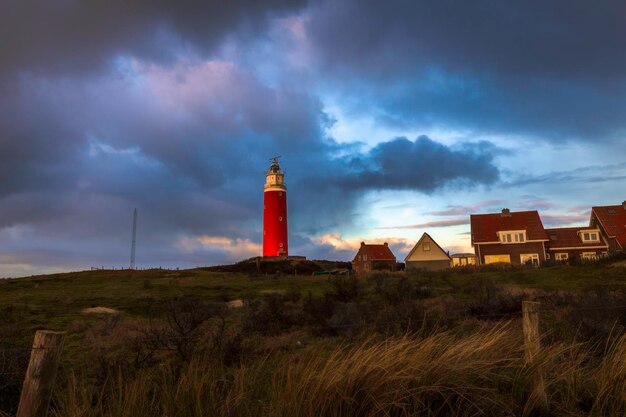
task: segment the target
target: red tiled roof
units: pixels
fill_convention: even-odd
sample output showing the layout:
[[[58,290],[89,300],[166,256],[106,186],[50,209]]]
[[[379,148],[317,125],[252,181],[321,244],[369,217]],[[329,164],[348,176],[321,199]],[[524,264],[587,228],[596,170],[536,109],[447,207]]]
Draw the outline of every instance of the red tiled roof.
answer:
[[[510,215],[503,215],[502,213],[488,214],[474,214],[470,216],[471,232],[471,238],[472,244],[478,243],[497,242],[499,241],[498,231],[517,230],[525,230],[527,240],[549,240],[540,218],[539,214],[536,210],[534,211],[510,212]]]
[[[561,228],[545,229],[550,240],[546,244],[548,250],[560,248],[575,248],[596,247],[600,246],[609,247],[600,235],[600,241],[594,242],[583,242],[579,232],[583,230],[589,230],[589,227],[570,227],[568,228]]]
[[[598,219],[603,229],[608,236],[612,238],[615,238],[622,248],[626,248],[626,208],[622,205],[618,205],[614,206],[604,206],[592,207],[592,213],[594,213]]]
[[[396,259],[392,252],[388,246],[383,244],[363,244],[360,248],[357,254],[368,255],[368,260],[391,260],[395,261]]]

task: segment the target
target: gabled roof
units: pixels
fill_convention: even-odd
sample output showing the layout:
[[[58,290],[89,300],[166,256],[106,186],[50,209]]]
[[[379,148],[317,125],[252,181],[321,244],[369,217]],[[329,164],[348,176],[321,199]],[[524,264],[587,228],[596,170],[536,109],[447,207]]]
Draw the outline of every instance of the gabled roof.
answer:
[[[387,244],[368,244],[362,243],[358,252],[357,253],[357,257],[359,254],[364,255],[368,255],[368,260],[391,260],[395,262],[396,258],[390,249]]]
[[[472,245],[483,243],[494,243],[499,241],[498,232],[510,230],[526,230],[526,240],[549,240],[542,223],[538,211],[533,211],[511,212],[507,214],[503,213],[485,214],[473,214],[470,216],[471,232],[471,239]]]
[[[600,247],[598,246],[608,247],[607,243],[600,236],[600,241],[594,242],[583,242],[583,241],[579,232],[591,229],[588,227],[571,227],[567,228],[559,228],[545,229],[547,234],[548,234],[549,240],[546,245],[549,250],[561,248],[579,248],[583,249],[589,247]]]
[[[424,239],[428,238],[431,242],[433,242],[438,249],[442,253],[449,259],[451,259],[449,255],[428,233],[423,233],[422,237],[421,237],[411,250],[407,255],[405,258],[405,262],[409,260],[411,256],[417,249],[420,245]]]
[[[621,205],[592,207],[592,213],[595,215],[604,231],[608,237],[615,238],[616,240],[622,248],[626,248],[626,208],[624,204]]]

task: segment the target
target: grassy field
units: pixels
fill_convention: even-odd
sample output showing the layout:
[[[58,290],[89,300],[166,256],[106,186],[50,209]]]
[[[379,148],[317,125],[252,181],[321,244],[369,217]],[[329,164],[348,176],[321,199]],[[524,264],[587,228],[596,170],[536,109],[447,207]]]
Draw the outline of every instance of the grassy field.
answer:
[[[36,329],[65,330],[67,335],[53,412],[60,416],[190,415],[439,415],[490,415],[532,415],[532,407],[524,393],[528,370],[521,361],[521,300],[532,299],[542,301],[542,332],[546,348],[552,401],[568,409],[568,415],[618,415],[626,406],[626,269],[623,261],[586,265],[503,269],[498,267],[439,272],[379,273],[354,277],[217,272],[208,270],[89,271],[0,281],[0,357],[10,358],[0,362],[0,414],[14,412],[33,334]],[[83,310],[100,307],[116,310],[117,314],[86,314]],[[407,367],[431,377],[418,379],[402,373]],[[419,361],[437,359],[428,370]],[[375,413],[356,407],[359,400]],[[569,404],[576,397],[584,398],[584,403]],[[229,308],[227,302],[240,301],[237,308]],[[425,353],[410,353],[413,345]],[[569,357],[573,362],[570,368],[563,367]],[[416,412],[421,406],[429,412]]]
[[[181,271],[155,270],[138,271],[124,270],[109,271],[103,270],[59,274],[17,279],[0,280],[0,308],[13,307],[26,310],[29,322],[35,327],[56,330],[64,330],[68,323],[82,315],[81,311],[86,308],[101,306],[117,309],[131,316],[150,317],[155,315],[155,309],[165,299],[190,295],[198,296],[213,301],[227,301],[239,299],[246,295],[259,295],[273,291],[310,291],[317,296],[328,287],[328,278],[324,276],[264,276],[252,277],[243,274],[210,272],[198,269]]]
[[[276,292],[296,292],[318,296],[331,288],[327,276],[299,275],[254,275],[214,272],[198,269],[176,271],[158,270],[141,271],[119,270],[113,271],[99,270],[0,280],[0,309],[11,307],[25,310],[29,323],[35,328],[62,330],[73,320],[82,316],[81,311],[86,308],[100,306],[117,309],[131,316],[150,317],[156,315],[155,308],[165,299],[190,295],[198,296],[213,301],[229,301]],[[520,290],[567,291],[588,290],[597,286],[626,288],[626,267],[588,265],[590,266],[559,266],[539,269],[525,268],[509,270],[491,270],[453,271],[442,273],[424,273],[413,276],[430,287],[439,295],[462,293],[462,289],[483,282],[492,282]],[[374,286],[373,282],[363,279],[365,286]]]

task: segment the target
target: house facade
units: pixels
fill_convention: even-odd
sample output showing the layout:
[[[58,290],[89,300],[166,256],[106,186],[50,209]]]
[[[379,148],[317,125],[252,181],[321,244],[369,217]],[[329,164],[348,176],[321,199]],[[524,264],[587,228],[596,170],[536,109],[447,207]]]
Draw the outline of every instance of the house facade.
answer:
[[[362,241],[360,247],[352,262],[352,269],[358,273],[375,271],[376,270],[383,270],[396,271],[396,258],[389,247],[387,241],[383,244],[367,244]]]
[[[468,266],[477,265],[477,256],[472,253],[460,253],[451,255],[452,263],[452,267],[461,267]]]
[[[501,262],[520,265],[525,264],[541,265],[546,259],[546,244],[549,240],[547,234],[537,211],[530,211],[512,212],[506,208],[500,213],[470,215],[471,235],[471,242],[477,257],[478,264],[481,265]]]
[[[406,270],[413,269],[438,270],[447,269],[451,267],[451,259],[447,252],[442,249],[428,233],[424,233],[406,257],[405,260]]]
[[[545,229],[549,239],[547,246],[548,257],[553,260],[559,262],[568,262],[572,260],[576,260],[591,261],[596,260],[607,255],[609,248],[608,244],[602,235],[599,229],[587,227],[571,227],[569,228],[559,228]]]
[[[590,219],[590,227],[598,229],[600,233],[608,245],[608,250],[610,253],[626,251],[626,200],[621,205],[609,206],[602,206],[592,207]]]

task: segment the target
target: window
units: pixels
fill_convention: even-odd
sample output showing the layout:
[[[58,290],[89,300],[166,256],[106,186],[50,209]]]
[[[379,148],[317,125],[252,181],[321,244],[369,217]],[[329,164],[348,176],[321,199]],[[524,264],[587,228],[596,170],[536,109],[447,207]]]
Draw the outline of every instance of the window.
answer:
[[[367,259],[367,255],[363,255],[363,260],[366,261]]]
[[[581,259],[585,260],[590,261],[596,260],[597,256],[596,257],[596,252],[583,252],[581,255]]]
[[[569,256],[569,254],[567,253],[556,253],[555,255],[555,259],[558,261],[567,261]]]
[[[505,243],[524,243],[526,240],[525,231],[508,231],[506,232],[499,232],[500,242]]]
[[[510,263],[510,255],[506,254],[508,255],[485,255],[485,264],[498,263]]]
[[[279,216],[279,221],[283,221],[283,217],[281,216]]]
[[[423,252],[424,251],[429,251],[431,250],[430,243],[431,242],[424,242],[422,245]]]
[[[596,231],[592,232],[583,232],[582,234],[582,238],[583,242],[589,242],[598,241],[599,239],[599,237],[598,232],[594,232]]]
[[[520,256],[520,260],[521,264],[526,265],[531,265],[538,266],[539,264],[539,258],[538,254],[521,254]]]

